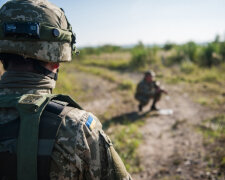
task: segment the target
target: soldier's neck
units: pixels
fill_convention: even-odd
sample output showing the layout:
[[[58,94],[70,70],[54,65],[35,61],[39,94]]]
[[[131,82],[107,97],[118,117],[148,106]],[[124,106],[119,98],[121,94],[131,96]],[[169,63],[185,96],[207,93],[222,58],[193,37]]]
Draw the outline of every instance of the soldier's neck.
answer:
[[[55,86],[55,80],[52,79],[46,76],[34,73],[26,72],[5,72],[3,75],[1,80],[0,81],[0,94],[47,94],[51,93]]]
[[[39,95],[50,94],[53,92],[49,89],[41,89],[25,88],[2,88],[4,89],[0,89],[0,95],[15,94],[37,94]]]

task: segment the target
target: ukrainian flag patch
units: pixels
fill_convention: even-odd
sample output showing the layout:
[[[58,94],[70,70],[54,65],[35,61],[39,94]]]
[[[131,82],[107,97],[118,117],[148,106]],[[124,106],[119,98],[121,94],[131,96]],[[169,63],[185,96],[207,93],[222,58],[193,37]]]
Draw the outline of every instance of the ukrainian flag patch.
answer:
[[[96,120],[91,116],[89,114],[89,116],[86,122],[86,126],[90,129],[93,130],[94,129],[96,124]]]

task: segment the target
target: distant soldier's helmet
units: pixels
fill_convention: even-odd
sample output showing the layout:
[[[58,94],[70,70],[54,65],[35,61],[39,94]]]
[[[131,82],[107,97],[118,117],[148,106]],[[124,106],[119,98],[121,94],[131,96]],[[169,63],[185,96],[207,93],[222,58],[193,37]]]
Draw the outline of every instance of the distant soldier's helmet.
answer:
[[[144,75],[146,78],[146,76],[150,76],[154,78],[155,76],[155,72],[151,70],[147,71],[146,71]]]
[[[64,13],[64,11],[46,0],[11,0],[6,3],[1,7],[0,12],[0,53],[15,54],[23,56],[25,58],[29,58],[36,59],[41,61],[50,62],[63,62],[72,60],[72,53],[75,49],[75,45],[76,41],[75,34],[73,34],[72,28],[67,19]]]

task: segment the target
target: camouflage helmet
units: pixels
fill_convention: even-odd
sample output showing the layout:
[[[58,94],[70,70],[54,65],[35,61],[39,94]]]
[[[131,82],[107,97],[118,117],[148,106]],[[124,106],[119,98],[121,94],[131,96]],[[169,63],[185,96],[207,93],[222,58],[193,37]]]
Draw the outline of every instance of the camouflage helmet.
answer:
[[[144,75],[146,78],[146,76],[150,76],[154,78],[155,76],[155,72],[151,70],[147,71],[146,71]]]
[[[47,62],[63,62],[72,60],[72,51],[75,50],[75,35],[73,34],[71,25],[68,22],[63,10],[51,3],[46,0],[10,0],[3,5],[0,10],[0,54],[4,53],[21,55],[25,58],[31,58]]]

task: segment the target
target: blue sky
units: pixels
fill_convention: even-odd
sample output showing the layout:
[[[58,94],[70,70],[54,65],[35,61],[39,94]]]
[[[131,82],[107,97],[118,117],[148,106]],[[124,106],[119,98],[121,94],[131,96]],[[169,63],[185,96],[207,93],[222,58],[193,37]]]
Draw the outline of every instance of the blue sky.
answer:
[[[141,41],[147,44],[152,44],[156,43],[161,44],[169,41],[179,43],[186,42],[192,40],[198,42],[204,42],[213,40],[216,34],[221,35],[224,39],[225,35],[225,0],[49,0],[64,9],[69,20],[73,27],[74,31],[77,35],[77,46],[83,46],[109,44],[125,45],[138,43],[136,42]],[[5,0],[0,0],[0,6],[4,1]]]

